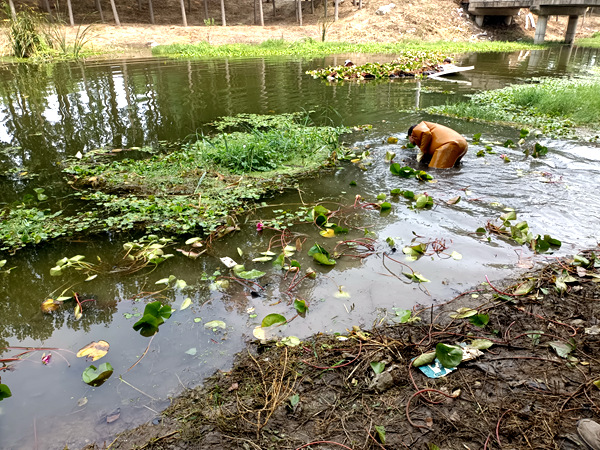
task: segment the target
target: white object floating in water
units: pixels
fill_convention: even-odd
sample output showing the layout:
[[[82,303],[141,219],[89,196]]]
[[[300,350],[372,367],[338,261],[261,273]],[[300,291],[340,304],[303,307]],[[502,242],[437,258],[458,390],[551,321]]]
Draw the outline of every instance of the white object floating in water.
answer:
[[[78,159],[82,159],[83,155],[80,151],[78,151],[75,156]]]
[[[463,66],[463,67],[452,65],[447,65],[439,72],[433,73],[435,74],[428,75],[429,78],[434,78],[442,76],[449,75],[474,69],[474,66]]]

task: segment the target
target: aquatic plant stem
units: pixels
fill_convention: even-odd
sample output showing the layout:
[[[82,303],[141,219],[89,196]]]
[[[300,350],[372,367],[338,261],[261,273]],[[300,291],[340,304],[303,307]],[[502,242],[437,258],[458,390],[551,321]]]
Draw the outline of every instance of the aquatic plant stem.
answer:
[[[138,392],[142,394],[155,401],[157,401],[157,399],[142,391],[131,384],[122,378],[122,375],[119,376],[120,381],[121,381]]]

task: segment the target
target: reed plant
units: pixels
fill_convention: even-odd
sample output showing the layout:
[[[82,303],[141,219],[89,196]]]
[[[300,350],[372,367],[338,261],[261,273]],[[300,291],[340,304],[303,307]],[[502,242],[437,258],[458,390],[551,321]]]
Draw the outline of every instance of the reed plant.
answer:
[[[28,58],[36,54],[45,48],[45,43],[43,38],[39,31],[42,20],[41,16],[31,9],[24,9],[17,12],[13,18],[9,12],[7,17],[11,17],[8,29],[8,36],[13,55],[19,58]]]

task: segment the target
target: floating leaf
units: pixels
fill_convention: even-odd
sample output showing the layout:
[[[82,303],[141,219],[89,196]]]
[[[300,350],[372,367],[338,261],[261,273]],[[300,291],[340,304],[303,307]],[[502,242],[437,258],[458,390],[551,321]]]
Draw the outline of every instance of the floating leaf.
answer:
[[[99,275],[95,274],[93,275],[92,275],[86,278],[84,281],[90,281],[94,279]]]
[[[113,371],[113,367],[108,363],[103,363],[97,368],[92,365],[87,368],[83,371],[82,378],[85,383],[92,386],[96,387],[101,385],[112,375]]]
[[[8,386],[0,383],[0,401],[6,398],[8,398],[12,396],[12,394]]]
[[[379,374],[383,372],[385,368],[385,362],[380,362],[382,361],[378,362],[371,362],[370,364],[375,374]]]
[[[454,250],[451,254],[451,257],[455,260],[460,260],[462,259],[462,255],[459,253],[455,251]]]
[[[182,303],[179,309],[181,310],[179,311],[187,309],[192,303],[192,302],[191,298],[187,297]]]
[[[201,238],[199,237],[194,237],[186,240],[185,243],[187,245],[189,245],[197,243],[201,241]]]
[[[266,333],[265,329],[260,326],[254,327],[253,334],[255,338],[260,340],[261,341],[265,341],[266,339]]]
[[[458,197],[454,197],[446,201],[447,204],[452,205],[459,203],[461,199],[461,196],[456,196]]]
[[[433,206],[433,201],[432,197],[426,194],[421,194],[416,197],[416,204],[415,204],[417,208],[421,209]]]
[[[412,316],[412,311],[410,310],[398,310],[395,312],[396,316],[395,318],[394,316],[394,322],[399,323],[405,323],[409,322]]]
[[[214,320],[206,323],[204,325],[205,328],[210,328],[214,330],[215,330],[219,328],[224,329],[226,329],[226,323],[220,320]]]
[[[193,319],[195,323],[198,323],[202,321],[202,318],[197,317]]]
[[[102,340],[98,341],[94,341],[90,343],[82,348],[77,352],[76,357],[84,357],[93,362],[103,357],[108,353],[110,345],[107,341]]]
[[[179,289],[183,289],[187,287],[187,284],[185,280],[179,279],[178,279],[175,284],[175,287]]]
[[[78,304],[77,304],[74,309],[74,314],[75,320],[80,320],[82,316],[82,310],[80,305]]]
[[[237,277],[244,279],[257,279],[265,275],[267,273],[255,269],[248,271],[244,271],[237,273]]]
[[[387,151],[385,157],[385,162],[391,162],[394,158],[396,155],[396,153],[391,151]]]
[[[334,265],[337,263],[331,258],[330,258],[329,254],[324,248],[317,244],[316,244],[308,250],[308,255],[313,257],[313,259],[321,264],[326,265]]]
[[[335,237],[335,232],[333,228],[328,228],[328,229],[320,231],[320,235],[326,238],[331,238]]]
[[[257,257],[252,259],[253,262],[264,262],[271,261],[273,258],[270,256],[264,256],[260,257]]]
[[[274,313],[271,313],[263,318],[261,325],[264,328],[266,328],[276,324],[282,324],[287,322],[287,319],[282,315]]]
[[[436,346],[436,357],[445,368],[453,368],[459,365],[462,360],[463,352],[461,348],[457,346],[447,345],[439,342]]]
[[[299,345],[300,345],[301,342],[299,338],[295,336],[291,336],[287,337],[284,337],[279,344],[291,347],[295,347]]]
[[[132,326],[135,331],[140,331],[140,334],[147,337],[154,335],[158,331],[158,327],[164,322],[164,319],[170,318],[173,310],[169,305],[163,305],[158,301],[147,304],[145,307],[144,313],[139,321]]]
[[[380,206],[380,211],[382,211],[382,212],[391,210],[392,206],[389,202],[383,202]]]
[[[53,276],[59,276],[62,274],[62,270],[61,266],[57,266],[51,268],[50,271],[50,275]]]
[[[169,282],[169,278],[164,278],[162,279],[161,279],[155,282],[155,284],[168,284]]]
[[[57,300],[51,299],[47,299],[42,302],[41,306],[40,306],[43,313],[50,313],[57,310],[62,306],[62,302]]]
[[[304,314],[307,310],[308,308],[306,304],[305,300],[301,299],[295,299],[294,302],[294,307],[299,314]]]
[[[242,257],[244,254],[243,250],[238,247],[237,246],[237,251],[240,257]]]
[[[429,280],[422,275],[416,272],[410,272],[412,273],[407,272],[403,272],[404,275],[408,278],[415,282],[421,283],[422,282],[428,282],[431,280]]]
[[[197,348],[195,347],[193,347],[184,352],[191,356],[195,356],[197,353]]]

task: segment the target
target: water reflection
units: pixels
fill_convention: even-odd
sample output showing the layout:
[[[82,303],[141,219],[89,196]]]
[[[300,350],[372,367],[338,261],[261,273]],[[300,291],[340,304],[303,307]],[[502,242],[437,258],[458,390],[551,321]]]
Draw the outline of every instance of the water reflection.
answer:
[[[298,294],[311,303],[310,313],[281,329],[281,333],[303,336],[320,331],[341,331],[356,324],[368,326],[393,306],[402,308],[446,298],[481,281],[485,274],[498,277],[513,273],[520,248],[500,240],[483,242],[471,232],[499,215],[509,205],[537,232],[554,234],[565,242],[562,253],[594,243],[600,193],[588,191],[588,180],[597,178],[600,167],[595,146],[547,139],[550,155],[540,160],[527,159],[516,149],[495,148],[510,155],[512,162],[506,165],[496,154],[477,159],[478,146],[473,145],[461,169],[435,172],[437,183],[426,185],[392,176],[382,157],[389,148],[411,164],[415,164],[413,152],[383,143],[390,134],[402,137],[409,126],[423,119],[437,120],[418,112],[399,112],[455,100],[476,90],[502,87],[530,76],[561,75],[567,71],[586,70],[597,61],[598,51],[559,48],[539,53],[466,55],[459,63],[476,67],[463,78],[472,85],[429,80],[330,85],[304,75],[305,70],[335,63],[335,57],[312,60],[268,59],[193,61],[143,60],[39,66],[14,65],[0,67],[0,185],[0,203],[18,201],[35,187],[43,187],[61,209],[68,202],[59,169],[63,158],[100,147],[114,148],[153,145],[163,140],[172,141],[207,130],[207,123],[220,116],[241,113],[280,113],[314,109],[330,112],[328,119],[350,125],[372,123],[374,131],[348,135],[347,145],[372,152],[374,164],[365,172],[346,164],[336,172],[317,175],[296,190],[267,201],[288,205],[321,200],[332,209],[353,204],[356,193],[369,200],[394,188],[425,190],[440,203],[431,211],[411,210],[403,199],[392,199],[393,213],[383,218],[375,211],[349,209],[343,220],[357,227],[370,229],[378,238],[377,254],[369,258],[342,260],[333,268],[316,267],[321,275],[316,282],[303,283]],[[286,292],[290,283],[267,263],[253,265],[269,274],[261,281],[266,288],[259,298],[237,285],[224,293],[210,290],[206,278],[223,269],[221,255],[247,262],[268,248],[272,234],[256,232],[254,222],[269,217],[265,208],[247,214],[241,232],[213,245],[207,256],[193,261],[178,255],[153,272],[122,276],[101,276],[87,283],[77,271],[56,279],[48,273],[58,259],[79,254],[109,262],[122,256],[122,243],[136,236],[92,237],[86,242],[59,243],[22,251],[8,259],[16,271],[0,279],[0,348],[8,345],[61,347],[69,365],[56,356],[49,366],[41,365],[40,354],[19,364],[15,372],[2,372],[2,381],[10,386],[14,396],[0,403],[0,448],[33,448],[37,436],[38,448],[77,447],[86,439],[105,440],[112,434],[153,417],[174,394],[229,363],[264,315],[274,312],[292,316]],[[401,247],[419,236],[426,240],[439,238],[463,255],[463,260],[422,258],[413,267],[432,280],[425,291],[416,284],[404,284],[385,270],[381,253],[390,249],[384,238],[392,237]],[[175,313],[161,328],[144,358],[132,371],[126,371],[142,354],[149,341],[131,329],[160,279],[171,275],[187,280],[187,290],[170,289],[160,294],[161,301],[178,309],[186,298],[192,298],[192,307]],[[105,359],[115,367],[115,377],[95,390],[81,382],[81,373],[88,363],[70,355],[92,340],[108,339],[112,348]],[[96,300],[87,304],[81,321],[73,320],[72,304],[54,316],[41,315],[39,303],[67,289]],[[493,141],[517,140],[514,129],[443,119],[467,136],[480,132]],[[335,244],[323,238],[310,226],[298,229],[309,247],[316,241],[331,250]],[[203,327],[210,320],[222,320],[229,325],[224,333]],[[121,420],[107,425],[106,414],[121,407]],[[348,300],[334,296],[339,285],[352,294]],[[458,195],[464,199],[452,208],[443,201]],[[305,267],[312,264],[305,251],[297,258]],[[578,198],[586,198],[586,209],[574,207]],[[364,236],[363,229],[354,229],[348,238]],[[549,184],[545,172],[552,174],[554,182]],[[400,267],[391,265],[402,278]]]

